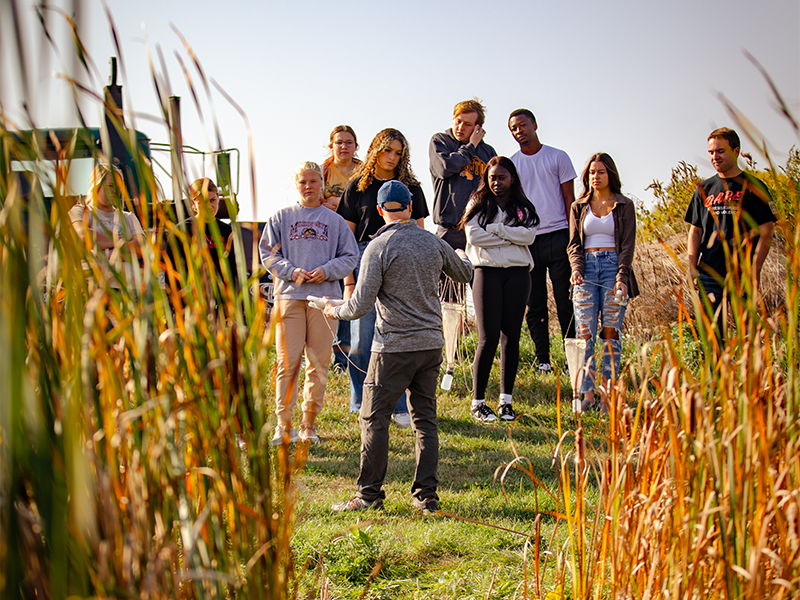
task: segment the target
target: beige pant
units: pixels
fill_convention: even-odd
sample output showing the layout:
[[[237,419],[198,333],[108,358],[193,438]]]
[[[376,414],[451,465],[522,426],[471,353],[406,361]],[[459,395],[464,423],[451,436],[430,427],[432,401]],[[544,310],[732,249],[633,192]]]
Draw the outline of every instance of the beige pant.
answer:
[[[280,424],[289,424],[291,420],[298,393],[297,388],[301,359],[305,348],[306,365],[304,389],[303,413],[319,414],[323,404],[333,340],[337,322],[326,318],[320,310],[309,307],[306,300],[276,299],[271,318],[276,320],[276,341],[277,363],[276,386],[276,413]]]

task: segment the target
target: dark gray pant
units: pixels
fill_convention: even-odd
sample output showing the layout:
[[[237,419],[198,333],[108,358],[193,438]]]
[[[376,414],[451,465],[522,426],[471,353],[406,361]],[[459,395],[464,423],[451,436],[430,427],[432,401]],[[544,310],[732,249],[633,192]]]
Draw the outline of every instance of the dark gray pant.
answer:
[[[416,468],[411,491],[414,497],[420,499],[438,499],[438,428],[436,414],[436,389],[442,357],[442,348],[429,350],[393,353],[372,352],[365,381],[359,419],[361,427],[361,446],[360,473],[357,484],[357,496],[368,501],[386,497],[382,487],[387,471],[389,442],[388,427],[399,395],[406,389],[410,391],[408,406],[416,438],[415,442]]]
[[[711,313],[709,316],[716,324],[716,329],[715,333],[721,346],[727,335],[727,311],[730,306],[720,307],[725,296],[723,287],[713,276],[707,273],[701,272],[698,278],[698,284],[708,297],[711,307]]]

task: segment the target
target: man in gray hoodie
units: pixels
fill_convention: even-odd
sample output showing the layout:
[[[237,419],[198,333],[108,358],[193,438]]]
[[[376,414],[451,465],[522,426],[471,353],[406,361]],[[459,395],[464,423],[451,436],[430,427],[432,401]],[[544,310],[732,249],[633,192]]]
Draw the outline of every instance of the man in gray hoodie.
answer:
[[[365,315],[375,304],[377,315],[374,338],[359,417],[361,428],[361,455],[356,497],[334,504],[333,511],[350,511],[382,508],[385,494],[382,488],[388,461],[388,428],[397,397],[406,389],[410,390],[409,407],[416,438],[416,469],[412,489],[413,505],[426,514],[438,511],[438,427],[436,417],[436,386],[442,357],[443,337],[440,305],[437,292],[439,275],[442,271],[459,283],[471,279],[472,267],[462,250],[457,254],[447,243],[416,225],[411,218],[411,193],[402,182],[394,180],[385,183],[378,192],[378,207],[386,225],[378,231],[364,253],[360,276],[351,298],[340,306],[328,300],[324,313],[330,318],[353,320]]]

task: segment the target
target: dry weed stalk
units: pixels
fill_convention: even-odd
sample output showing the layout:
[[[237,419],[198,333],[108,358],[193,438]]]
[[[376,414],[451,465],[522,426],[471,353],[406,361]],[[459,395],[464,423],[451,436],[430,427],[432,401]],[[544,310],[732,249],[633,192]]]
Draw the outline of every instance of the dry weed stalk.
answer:
[[[715,352],[709,333],[713,324],[704,314],[692,332],[707,349],[699,374],[685,366],[682,349],[669,338],[644,348],[608,393],[610,414],[591,433],[579,417],[573,452],[557,452],[556,463],[560,473],[558,516],[566,542],[551,542],[549,550],[562,553],[568,564],[567,573],[534,571],[532,588],[540,595],[546,581],[564,586],[576,598],[796,598],[800,593],[800,544],[798,540],[798,505],[800,501],[800,419],[797,398],[797,289],[790,287],[789,303],[794,315],[777,331],[775,325],[759,315],[758,308],[740,298],[732,300],[737,332]],[[795,282],[800,271],[800,257],[794,254],[789,268]],[[524,470],[525,460],[518,456],[509,466]],[[546,543],[537,536],[534,545]]]
[[[52,206],[48,210],[35,177],[25,195],[9,165],[11,160],[46,160],[38,133],[26,143],[0,113],[0,345],[0,368],[4,389],[0,391],[0,532],[0,596],[9,597],[65,598],[70,597],[212,598],[217,597],[284,598],[290,595],[292,560],[290,545],[297,491],[293,475],[306,459],[302,447],[293,456],[283,448],[271,451],[267,386],[270,358],[263,342],[266,320],[264,302],[233,286],[232,274],[226,270],[221,281],[213,276],[211,252],[225,254],[215,223],[207,223],[217,242],[215,249],[198,246],[175,230],[176,214],[163,204],[148,204],[156,189],[152,167],[118,120],[112,120],[126,143],[140,187],[128,203],[143,223],[154,223],[142,259],[134,263],[133,276],[78,240],[67,214],[75,199],[64,194],[79,130],[55,160]],[[163,257],[168,239],[190,259],[173,265]],[[166,76],[154,68],[151,73],[157,90],[168,90]],[[241,242],[235,245],[241,280],[245,282]],[[165,273],[166,287],[159,285],[159,274]],[[46,257],[36,250],[50,245]]]
[[[590,431],[583,416],[576,417],[573,452],[563,452],[567,432],[561,435],[554,463],[559,470],[559,507],[556,512],[563,534],[548,549],[567,560],[568,570],[533,571],[535,590],[561,585],[572,598],[655,598],[674,599],[715,598],[800,598],[800,401],[800,334],[797,327],[800,314],[800,223],[795,215],[790,222],[780,222],[785,248],[785,267],[779,251],[765,271],[763,285],[780,290],[786,311],[776,314],[766,310],[767,301],[755,291],[750,265],[751,241],[742,235],[734,240],[728,260],[741,275],[725,281],[732,331],[724,342],[715,338],[713,324],[696,293],[686,289],[678,255],[674,253],[669,275],[656,281],[661,288],[670,280],[678,333],[676,340],[667,332],[654,342],[643,344],[608,393],[609,413]],[[690,346],[703,348],[695,368]],[[517,455],[510,466],[520,469],[525,460]],[[794,198],[798,191],[790,187],[787,192]]]

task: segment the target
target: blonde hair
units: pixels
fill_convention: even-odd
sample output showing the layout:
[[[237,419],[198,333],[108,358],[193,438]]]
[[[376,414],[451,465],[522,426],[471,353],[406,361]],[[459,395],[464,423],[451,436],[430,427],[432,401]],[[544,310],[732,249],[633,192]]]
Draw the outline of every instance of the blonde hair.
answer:
[[[410,154],[408,142],[398,129],[388,128],[379,132],[372,141],[368,149],[366,158],[355,176],[360,178],[357,189],[362,192],[372,183],[377,160],[381,152],[388,148],[393,141],[399,141],[403,148],[400,160],[395,169],[394,178],[409,187],[413,185],[420,186],[410,166]]]
[[[116,166],[106,162],[102,162],[95,165],[89,177],[87,193],[84,200],[85,206],[96,205],[98,195],[98,191],[103,184],[107,175],[113,171],[114,177],[117,188],[124,198],[127,198],[127,190],[125,186],[122,171]]]
[[[302,172],[307,171],[312,171],[316,173],[324,185],[324,179],[322,169],[318,164],[312,161],[306,161],[299,164],[296,168],[293,175],[294,183],[297,184],[299,178]]]
[[[204,193],[208,194],[212,192],[218,192],[218,189],[214,181],[207,177],[203,177],[195,180],[190,186],[189,190],[191,200],[194,204]]]

